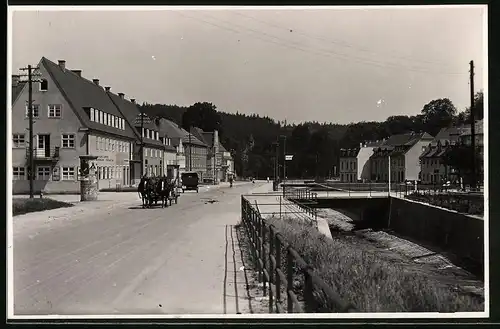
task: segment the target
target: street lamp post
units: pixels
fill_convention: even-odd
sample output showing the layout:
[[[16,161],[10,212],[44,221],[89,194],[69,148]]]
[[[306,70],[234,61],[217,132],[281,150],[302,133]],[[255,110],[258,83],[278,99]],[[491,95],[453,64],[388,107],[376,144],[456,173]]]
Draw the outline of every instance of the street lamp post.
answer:
[[[388,159],[388,193],[390,197],[391,191],[391,157],[389,154]]]

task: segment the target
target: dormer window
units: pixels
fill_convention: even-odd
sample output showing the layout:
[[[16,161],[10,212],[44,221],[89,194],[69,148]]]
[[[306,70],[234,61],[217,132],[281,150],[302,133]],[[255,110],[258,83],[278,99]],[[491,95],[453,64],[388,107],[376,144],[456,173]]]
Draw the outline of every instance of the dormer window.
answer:
[[[48,80],[46,79],[41,79],[40,84],[39,82],[40,87],[40,91],[47,91],[48,89]]]

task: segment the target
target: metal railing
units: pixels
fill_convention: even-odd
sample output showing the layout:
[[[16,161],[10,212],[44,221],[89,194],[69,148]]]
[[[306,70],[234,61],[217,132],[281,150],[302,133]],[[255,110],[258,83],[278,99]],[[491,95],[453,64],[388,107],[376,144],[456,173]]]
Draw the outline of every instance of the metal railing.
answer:
[[[317,193],[312,191],[310,188],[296,188],[288,186],[283,186],[283,197],[289,200],[298,206],[302,209],[309,215],[314,218],[315,223],[317,227],[317,209],[308,205],[303,201],[298,200],[309,200],[310,204],[317,204]]]
[[[59,159],[60,149],[59,145],[54,147],[46,148],[34,148],[33,151],[33,158],[36,160],[40,160]],[[30,152],[28,147],[26,150],[26,157],[29,158]]]
[[[305,262],[293,247],[286,242],[285,238],[273,225],[269,225],[262,217],[256,205],[255,209],[243,195],[241,201],[242,222],[249,238],[254,262],[257,266],[259,282],[262,282],[263,296],[269,296],[269,313],[313,313],[322,306],[318,304],[318,295],[325,296],[328,302],[334,306],[329,312],[354,312],[355,308],[350,303],[345,303],[335,291],[314,273],[313,268]],[[286,308],[284,305],[286,300]]]
[[[405,199],[426,203],[456,211],[462,213],[476,215],[484,215],[484,194],[476,192],[463,192],[451,190],[437,189],[428,189],[426,190],[417,190],[397,191],[395,192],[397,196],[407,198]]]

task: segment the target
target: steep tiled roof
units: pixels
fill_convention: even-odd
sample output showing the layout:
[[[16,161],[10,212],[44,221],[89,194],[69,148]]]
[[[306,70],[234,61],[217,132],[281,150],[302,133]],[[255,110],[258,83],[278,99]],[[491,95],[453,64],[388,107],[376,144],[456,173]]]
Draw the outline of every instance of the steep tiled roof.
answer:
[[[116,107],[107,95],[103,88],[88,80],[79,76],[68,69],[62,70],[58,65],[43,57],[40,64],[44,66],[47,71],[56,85],[60,90],[74,110],[76,115],[81,121],[83,125],[90,129],[133,139],[137,138],[136,137],[131,127],[127,126],[125,130],[123,130],[91,121],[84,109],[91,107],[119,117],[123,117]]]
[[[111,92],[106,92],[107,96],[112,102],[119,111],[125,118],[128,122],[130,126],[134,126],[134,132],[139,140],[141,134],[140,129],[141,125],[139,120],[136,119],[140,117],[140,111],[138,107],[134,103]],[[147,138],[143,139],[144,144],[156,147],[161,147],[173,151],[175,148],[164,145],[162,141],[155,140]],[[143,126],[145,129],[149,129],[159,131],[158,127],[154,123],[151,117],[150,120],[144,120]]]
[[[483,134],[483,119],[476,121],[475,126],[475,134]],[[470,124],[467,128],[462,131],[462,135],[465,136],[471,135],[471,133]]]
[[[442,141],[440,142],[446,141],[455,142],[459,140],[459,136],[465,132],[470,130],[471,129],[467,126],[464,126],[460,127],[454,127],[442,128],[436,136],[433,141],[433,142],[437,143],[437,141]]]
[[[204,138],[204,140],[206,144],[211,146],[214,145],[214,133],[212,132],[203,132],[202,134]]]
[[[219,148],[220,152],[228,152],[224,146],[223,147],[222,142],[221,144],[219,140]]]
[[[23,89],[26,84],[25,82],[19,82],[18,84],[14,86],[13,84],[12,89],[12,96],[11,103],[14,104],[18,97],[21,93]]]
[[[433,138],[432,136],[425,132],[423,133],[409,133],[394,135],[390,136],[383,144],[383,145],[394,146],[412,146],[418,142],[419,140],[424,139],[432,140]]]
[[[422,133],[408,133],[395,135],[391,136],[386,140],[378,147],[375,148],[374,152],[373,157],[384,157],[390,155],[400,155],[404,154],[414,145],[421,140],[428,140],[429,142],[434,138],[426,132]]]
[[[172,136],[171,138],[181,138],[184,145],[190,144],[189,143],[189,133],[175,123],[169,120],[164,119],[164,121],[162,120],[163,125],[166,133],[169,137]],[[203,142],[198,139],[192,134],[191,135],[191,144],[201,146],[206,146]]]

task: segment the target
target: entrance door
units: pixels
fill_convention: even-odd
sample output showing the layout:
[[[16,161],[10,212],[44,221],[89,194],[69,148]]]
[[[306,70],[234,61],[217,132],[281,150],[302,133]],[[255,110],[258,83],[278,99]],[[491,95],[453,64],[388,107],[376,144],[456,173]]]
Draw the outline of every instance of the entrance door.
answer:
[[[39,134],[37,136],[36,153],[37,157],[50,157],[50,135],[46,134]]]

